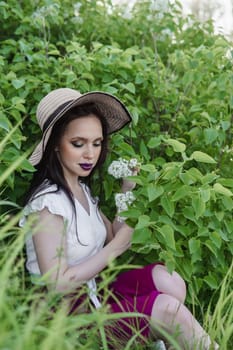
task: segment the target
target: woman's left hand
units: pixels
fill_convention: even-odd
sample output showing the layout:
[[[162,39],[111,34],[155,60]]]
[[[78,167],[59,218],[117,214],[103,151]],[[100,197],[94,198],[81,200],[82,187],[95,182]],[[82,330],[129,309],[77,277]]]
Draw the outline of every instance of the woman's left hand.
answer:
[[[121,189],[123,193],[126,193],[127,191],[131,191],[135,188],[136,184],[134,181],[129,180],[126,178],[124,178],[122,182],[122,186]],[[138,168],[140,167],[135,167],[137,168],[132,169],[132,176],[136,176],[138,173],[140,169]]]

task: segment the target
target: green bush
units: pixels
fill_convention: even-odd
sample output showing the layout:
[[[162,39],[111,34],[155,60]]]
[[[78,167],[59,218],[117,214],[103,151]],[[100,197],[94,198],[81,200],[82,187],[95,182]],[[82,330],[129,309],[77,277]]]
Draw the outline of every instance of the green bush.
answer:
[[[209,303],[209,295],[215,291],[214,300],[218,298],[218,289],[231,264],[233,249],[232,234],[233,230],[232,213],[233,206],[232,153],[232,99],[233,77],[232,69],[233,57],[231,45],[222,35],[215,35],[211,22],[201,24],[191,17],[182,18],[181,8],[178,2],[170,6],[168,11],[163,13],[156,9],[153,1],[138,1],[133,8],[131,15],[126,16],[122,7],[113,8],[110,1],[63,1],[59,0],[43,1],[0,1],[1,25],[0,68],[1,80],[0,109],[0,172],[5,177],[1,184],[1,197],[5,202],[1,202],[0,214],[5,218],[11,211],[8,201],[21,205],[34,168],[25,159],[41,136],[35,120],[35,111],[38,101],[51,89],[67,86],[81,91],[100,90],[115,94],[125,102],[133,116],[132,126],[111,138],[111,153],[105,167],[105,171],[112,160],[121,157],[138,157],[142,164],[135,191],[137,200],[126,214],[130,223],[136,226],[131,249],[121,260],[142,263],[163,259],[171,270],[175,269],[182,273],[189,285],[189,300],[193,302],[193,293],[205,308]],[[116,181],[109,176],[101,175],[95,178],[94,190],[101,190],[102,208],[110,218],[114,214],[113,194],[118,188]]]

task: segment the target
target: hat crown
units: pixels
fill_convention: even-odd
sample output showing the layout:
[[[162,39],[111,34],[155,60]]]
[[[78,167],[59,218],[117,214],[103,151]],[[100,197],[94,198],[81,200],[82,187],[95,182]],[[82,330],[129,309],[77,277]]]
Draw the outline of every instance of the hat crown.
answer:
[[[38,105],[36,113],[37,120],[40,127],[43,130],[44,125],[50,116],[60,107],[66,103],[73,101],[82,96],[82,95],[79,91],[68,88],[61,88],[54,90],[49,93],[42,99]]]

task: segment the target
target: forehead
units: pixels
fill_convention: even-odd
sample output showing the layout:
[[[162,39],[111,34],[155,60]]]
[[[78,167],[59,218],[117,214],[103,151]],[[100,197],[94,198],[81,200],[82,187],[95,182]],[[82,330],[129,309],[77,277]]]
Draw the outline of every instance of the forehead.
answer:
[[[102,126],[100,120],[95,115],[91,114],[83,117],[79,117],[70,121],[65,130],[64,134],[71,136],[73,136],[71,135],[83,137],[86,135],[95,135],[98,137],[102,137],[103,132],[102,131]]]

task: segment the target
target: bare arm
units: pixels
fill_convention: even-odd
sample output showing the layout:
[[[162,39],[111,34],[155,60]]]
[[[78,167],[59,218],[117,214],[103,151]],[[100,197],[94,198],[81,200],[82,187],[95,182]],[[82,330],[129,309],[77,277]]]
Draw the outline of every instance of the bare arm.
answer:
[[[117,233],[122,227],[124,225],[123,220],[121,223],[118,219],[118,216],[116,216],[112,224],[109,219],[101,212],[101,216],[105,224],[107,231],[107,236],[106,243],[110,242],[114,237]]]
[[[48,273],[48,284],[54,284],[57,290],[70,290],[79,286],[84,282],[92,278],[106,267],[110,261],[120,255],[129,248],[133,230],[124,223],[113,239],[108,243],[96,254],[84,262],[72,267],[68,266],[66,255],[66,246],[64,234],[64,225],[63,218],[60,216],[51,214],[47,209],[43,209],[39,214],[38,225],[35,233],[33,239],[35,247],[40,270],[43,275]]]

